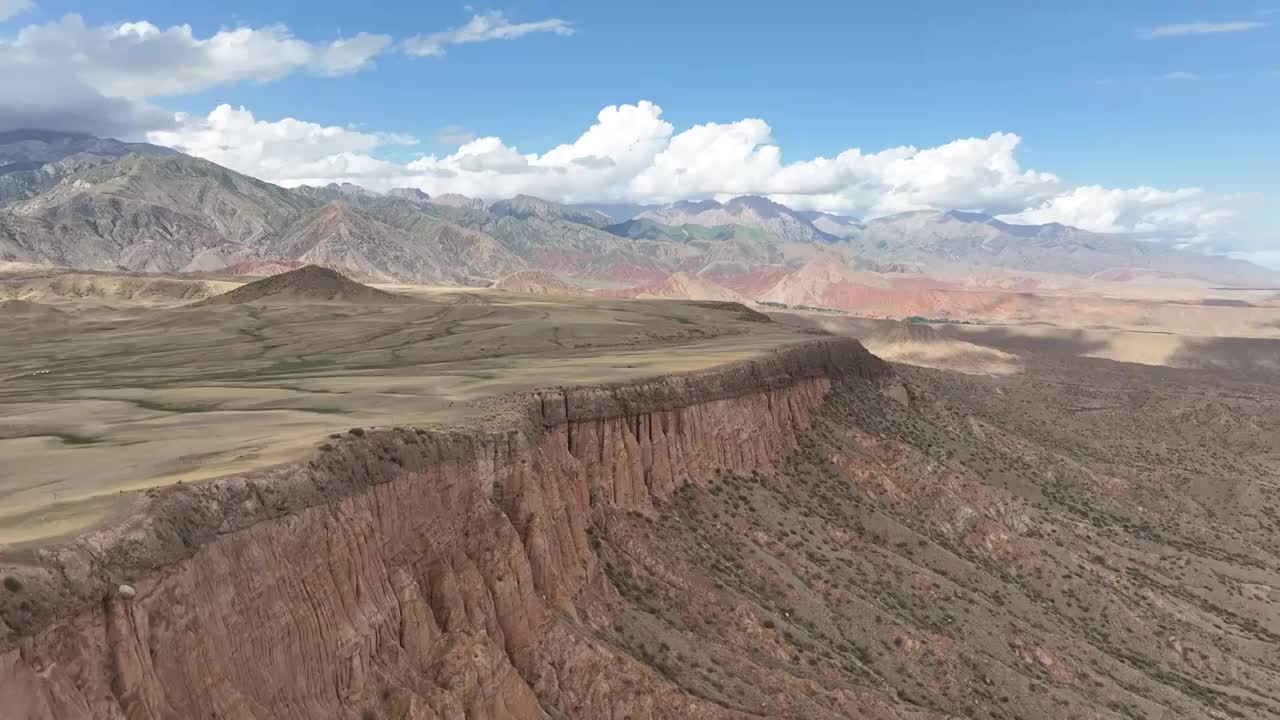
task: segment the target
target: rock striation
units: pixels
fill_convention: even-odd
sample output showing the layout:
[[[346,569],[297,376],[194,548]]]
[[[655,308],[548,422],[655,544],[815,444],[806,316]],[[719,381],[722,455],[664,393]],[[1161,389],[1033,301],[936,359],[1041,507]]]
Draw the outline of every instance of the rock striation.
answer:
[[[833,382],[852,376],[880,382],[891,369],[850,339],[823,339],[712,370],[624,385],[550,390],[531,394],[499,422],[469,430],[355,430],[325,445],[309,462],[156,492],[133,517],[54,549],[0,559],[0,572],[23,589],[0,598],[0,705],[7,717],[39,720],[201,718],[365,718],[446,719],[731,717],[725,708],[682,693],[651,668],[601,642],[592,631],[609,625],[612,594],[593,547],[593,535],[617,513],[662,514],[663,502],[684,485],[713,483],[718,471],[767,472],[796,444]]]

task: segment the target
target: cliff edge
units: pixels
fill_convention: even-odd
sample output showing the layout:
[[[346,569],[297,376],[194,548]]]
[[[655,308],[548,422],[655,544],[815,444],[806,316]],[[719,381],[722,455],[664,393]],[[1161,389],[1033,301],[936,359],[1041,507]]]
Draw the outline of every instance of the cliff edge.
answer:
[[[615,513],[660,514],[662,502],[684,485],[713,483],[718,472],[766,472],[795,444],[834,381],[883,381],[892,371],[855,341],[831,338],[791,346],[747,361],[638,383],[544,390],[520,395],[500,418],[470,429],[355,429],[321,446],[308,461],[202,483],[154,490],[131,518],[58,547],[11,553],[0,561],[7,591],[0,593],[0,707],[16,708],[16,718],[246,718],[377,717],[428,718],[657,717],[662,700],[683,697],[646,668],[592,639],[589,628],[610,622],[608,601],[617,591],[603,575],[590,538]],[[722,707],[681,699],[687,717],[728,717]],[[634,673],[632,687],[602,691],[608,672]]]

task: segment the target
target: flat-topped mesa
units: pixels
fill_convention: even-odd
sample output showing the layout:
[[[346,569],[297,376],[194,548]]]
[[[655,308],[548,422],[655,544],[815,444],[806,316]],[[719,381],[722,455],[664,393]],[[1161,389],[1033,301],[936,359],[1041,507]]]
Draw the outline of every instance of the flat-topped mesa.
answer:
[[[566,717],[653,716],[653,704],[677,692],[651,670],[595,639],[590,630],[608,623],[614,590],[599,568],[590,535],[616,512],[661,513],[661,501],[685,484],[713,482],[717,471],[767,471],[794,446],[833,382],[843,378],[886,379],[891,369],[852,340],[831,338],[808,342],[714,369],[645,382],[529,393],[516,411],[476,430],[373,430],[343,435],[306,462],[159,492],[142,514],[58,549],[35,552],[37,563],[0,565],[23,588],[0,601],[9,636],[0,652],[0,707],[16,708],[16,718],[226,718],[395,717],[542,718],[552,706]],[[637,678],[625,687],[605,687],[617,671]],[[13,601],[18,594],[40,599],[43,609]],[[720,717],[712,706],[700,717]]]

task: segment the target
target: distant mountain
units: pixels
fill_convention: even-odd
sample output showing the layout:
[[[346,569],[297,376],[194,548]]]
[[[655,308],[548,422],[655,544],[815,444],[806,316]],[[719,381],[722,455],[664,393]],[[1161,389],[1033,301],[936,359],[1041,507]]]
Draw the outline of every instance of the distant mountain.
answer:
[[[665,225],[687,225],[720,226],[737,225],[759,228],[786,242],[820,242],[835,239],[817,228],[807,220],[785,206],[757,196],[741,196],[722,204],[713,200],[685,201],[641,213],[636,219],[649,219]]]
[[[597,228],[603,228],[613,223],[613,218],[600,212],[557,203],[526,195],[519,195],[510,199],[497,201],[489,205],[487,209],[491,214],[501,217],[510,217],[520,219],[538,218],[546,220],[562,220]]]
[[[116,140],[96,138],[85,134],[40,130],[14,130],[0,133],[0,205],[31,198],[50,189],[70,174],[133,154],[160,156],[171,156],[179,154],[171,149],[144,143],[127,143]]]
[[[0,212],[0,259],[97,269],[122,269],[156,272],[218,271],[265,261],[298,261],[326,265],[361,279],[484,284],[487,278],[525,268],[526,264],[490,237],[424,214],[410,201],[376,195],[351,185],[288,190],[186,155],[128,156],[72,174],[49,191]]]
[[[701,268],[702,251],[683,242],[642,241],[616,236],[594,226],[609,221],[605,215],[525,196],[495,203],[488,210],[464,198],[443,196],[424,202],[400,193],[376,194],[350,184],[285,189],[183,154],[130,155],[71,174],[47,191],[0,211],[0,259],[90,269],[122,269],[153,272],[247,272],[299,263],[325,265],[361,280],[487,284],[494,278],[530,268],[626,284],[651,281],[678,270]]]
[[[437,205],[467,209],[472,209],[481,210],[486,206],[483,200],[454,193],[447,193],[431,197],[430,202]]]
[[[629,203],[578,203],[573,207],[605,213],[616,223],[635,218],[646,211],[658,209],[663,206]]]
[[[865,227],[863,223],[854,218],[829,213],[814,211],[803,211],[795,213],[800,217],[808,221],[821,231],[829,235],[840,238],[846,238],[861,232]]]
[[[648,209],[620,223],[598,209],[557,203],[527,195],[490,203],[449,193],[433,197],[409,187],[380,194],[349,183],[286,189],[168,149],[64,133],[18,131],[0,134],[0,158],[11,171],[0,174],[0,259],[90,269],[162,272],[252,273],[306,263],[324,265],[363,280],[479,284],[522,270],[540,270],[613,288],[670,285],[674,273],[692,274],[750,298],[771,289],[779,279],[816,260],[870,273],[971,272],[976,268],[1077,274],[1085,277],[1184,276],[1225,283],[1275,283],[1277,274],[1248,263],[1060,225],[1017,226],[980,213],[922,211],[863,221],[825,213],[797,212],[762,197],[742,196],[723,203],[708,199]],[[797,287],[850,285],[810,269],[790,282]]]
[[[514,212],[508,204],[494,204],[487,211],[465,210],[445,214],[451,221],[491,236],[533,267],[568,276],[629,284],[649,281],[677,269],[685,262],[698,263],[698,253],[696,249],[669,242],[641,242],[617,236],[598,228],[561,217],[555,212]]]
[[[725,302],[750,303],[750,299],[701,275],[684,272],[676,272],[658,281],[620,291],[599,291],[601,295],[617,297],[650,298],[679,298]]]
[[[9,214],[0,214],[0,257],[92,269],[128,269],[160,272],[212,270],[255,256],[260,243],[283,230],[317,203],[300,194],[230,171],[212,163],[183,155],[161,156],[128,155],[118,160],[74,173],[46,193],[12,206]]]
[[[1031,225],[1008,224],[986,214],[955,211],[944,212],[921,210],[868,220],[860,230],[850,227],[845,239],[854,253],[884,263],[915,264],[934,269],[992,267],[1031,272],[1050,272],[1089,276],[1122,268],[1173,274],[1216,282],[1274,282],[1277,274],[1247,262],[1169,247],[1165,244],[1142,241],[1123,236],[1099,234],[1059,224]]]
[[[509,274],[500,278],[491,285],[493,289],[508,292],[541,295],[584,296],[589,294],[585,289],[566,282],[553,274],[539,270],[525,270]]]
[[[417,188],[395,188],[387,192],[388,196],[397,198],[420,204],[431,201],[430,195]]]
[[[623,237],[649,241],[660,241],[682,245],[697,250],[702,265],[694,270],[699,270],[706,265],[718,261],[732,261],[751,265],[783,263],[788,255],[786,247],[778,239],[760,228],[740,225],[708,226],[689,224],[678,226],[665,225],[648,218],[637,218],[606,227],[607,232]]]
[[[0,174],[34,168],[46,164],[60,161],[74,155],[95,156],[105,158],[118,158],[130,154],[155,155],[178,155],[177,151],[164,147],[143,143],[128,143],[112,139],[103,139],[84,134],[65,132],[26,129],[0,132]]]
[[[343,183],[331,183],[321,187],[304,185],[293,188],[294,192],[308,197],[323,203],[367,197],[375,197],[379,194],[369,190],[361,186],[345,182]]]
[[[389,282],[405,280],[454,283],[466,285],[488,285],[487,278],[496,273],[508,273],[526,267],[525,263],[488,236],[425,217],[407,225],[396,225],[396,218],[380,218],[339,202],[329,204],[306,214],[278,237],[263,245],[267,254],[335,268],[366,280]]]

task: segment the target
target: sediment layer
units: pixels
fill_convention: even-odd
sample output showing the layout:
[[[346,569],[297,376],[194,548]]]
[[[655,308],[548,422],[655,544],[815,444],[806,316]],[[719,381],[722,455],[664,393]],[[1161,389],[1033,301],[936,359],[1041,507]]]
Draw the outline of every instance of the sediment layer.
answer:
[[[17,718],[69,720],[84,718],[578,718],[729,717],[722,709],[683,696],[633,659],[593,640],[590,630],[611,623],[608,600],[614,591],[598,565],[591,537],[615,512],[660,513],[663,501],[684,484],[714,482],[717,471],[767,471],[794,445],[833,382],[845,376],[885,379],[890,369],[852,340],[823,339],[700,373],[624,385],[550,390],[526,395],[516,410],[485,428],[467,430],[393,429],[358,431],[326,444],[307,462],[158,492],[129,520],[64,545],[0,563],[0,572],[23,586],[0,599],[0,707]]]

